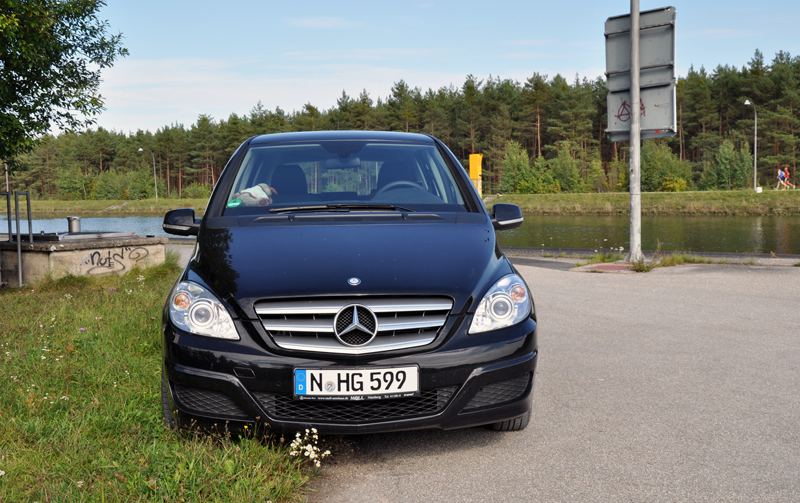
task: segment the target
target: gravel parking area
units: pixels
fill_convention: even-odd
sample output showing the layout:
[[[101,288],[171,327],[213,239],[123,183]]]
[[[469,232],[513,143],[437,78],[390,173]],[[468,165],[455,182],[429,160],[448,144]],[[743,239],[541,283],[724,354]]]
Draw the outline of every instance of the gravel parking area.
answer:
[[[646,274],[590,274],[568,271],[531,256],[516,263],[533,291],[540,322],[540,355],[534,393],[534,412],[527,430],[516,433],[499,433],[480,428],[451,431],[423,431],[330,439],[338,448],[307,496],[311,502],[526,501],[798,501],[800,497],[800,361],[800,268],[729,265],[689,265],[658,269]]]

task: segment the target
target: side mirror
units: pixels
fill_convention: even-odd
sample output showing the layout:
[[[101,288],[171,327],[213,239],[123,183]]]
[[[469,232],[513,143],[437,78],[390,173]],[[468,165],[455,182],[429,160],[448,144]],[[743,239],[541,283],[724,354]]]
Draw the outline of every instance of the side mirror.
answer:
[[[183,236],[197,236],[200,225],[200,219],[196,219],[194,209],[190,208],[179,209],[168,211],[165,215],[162,227],[165,233]]]
[[[496,203],[493,207],[492,221],[493,227],[497,230],[505,230],[520,227],[523,221],[523,216],[520,207],[514,204],[500,203]]]

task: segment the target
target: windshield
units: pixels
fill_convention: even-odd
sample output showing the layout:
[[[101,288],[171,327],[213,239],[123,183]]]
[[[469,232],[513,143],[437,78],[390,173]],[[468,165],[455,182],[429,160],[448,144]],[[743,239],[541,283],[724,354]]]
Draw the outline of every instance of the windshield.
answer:
[[[255,145],[249,148],[237,174],[226,203],[225,215],[265,214],[286,207],[330,205],[368,209],[373,205],[379,209],[393,206],[426,211],[465,211],[464,199],[447,165],[434,144],[426,143],[363,141],[340,141]]]

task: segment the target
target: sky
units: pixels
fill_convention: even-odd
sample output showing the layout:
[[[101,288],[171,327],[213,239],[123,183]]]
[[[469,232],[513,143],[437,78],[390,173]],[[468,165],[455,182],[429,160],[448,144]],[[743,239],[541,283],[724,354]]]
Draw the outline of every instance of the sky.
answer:
[[[176,124],[192,125],[202,113],[226,120],[231,113],[246,114],[260,101],[266,109],[300,110],[307,102],[321,109],[333,108],[343,91],[353,98],[365,89],[373,100],[389,96],[392,85],[400,80],[423,90],[453,85],[460,88],[469,73],[483,80],[491,76],[523,82],[535,73],[595,79],[605,72],[604,23],[608,17],[630,13],[630,0],[510,1],[352,1],[192,0],[109,0],[98,16],[109,23],[112,34],[121,32],[130,55],[104,71],[100,91],[107,109],[97,119],[97,126],[128,133]],[[691,66],[712,69],[721,64],[742,67],[749,62],[758,48],[769,62],[780,49],[795,55],[800,54],[800,3],[787,1],[676,0],[677,74],[685,76]],[[640,11],[668,6],[660,1],[640,0]]]

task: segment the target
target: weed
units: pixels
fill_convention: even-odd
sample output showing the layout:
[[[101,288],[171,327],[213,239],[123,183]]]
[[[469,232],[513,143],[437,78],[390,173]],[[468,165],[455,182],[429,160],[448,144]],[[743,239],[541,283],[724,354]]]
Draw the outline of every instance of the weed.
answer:
[[[668,267],[685,264],[709,264],[714,263],[712,259],[699,256],[680,253],[676,253],[662,257],[656,267]]]
[[[587,262],[580,265],[587,265],[591,264],[602,263],[615,262],[623,259],[621,252],[602,252],[589,257]]]
[[[654,268],[654,264],[651,262],[646,262],[643,257],[637,261],[632,261],[630,267],[634,272],[650,272]]]
[[[653,256],[650,261],[645,261],[644,255],[637,261],[631,262],[631,269],[636,272],[649,272],[659,264],[660,258],[661,249],[662,243],[657,238],[657,246]]]
[[[315,428],[305,429],[305,435],[301,437],[301,433],[297,431],[295,439],[291,442],[289,455],[295,457],[299,457],[303,456],[317,468],[321,468],[321,461],[332,453],[328,450],[322,451],[318,446],[319,439],[317,430]]]

